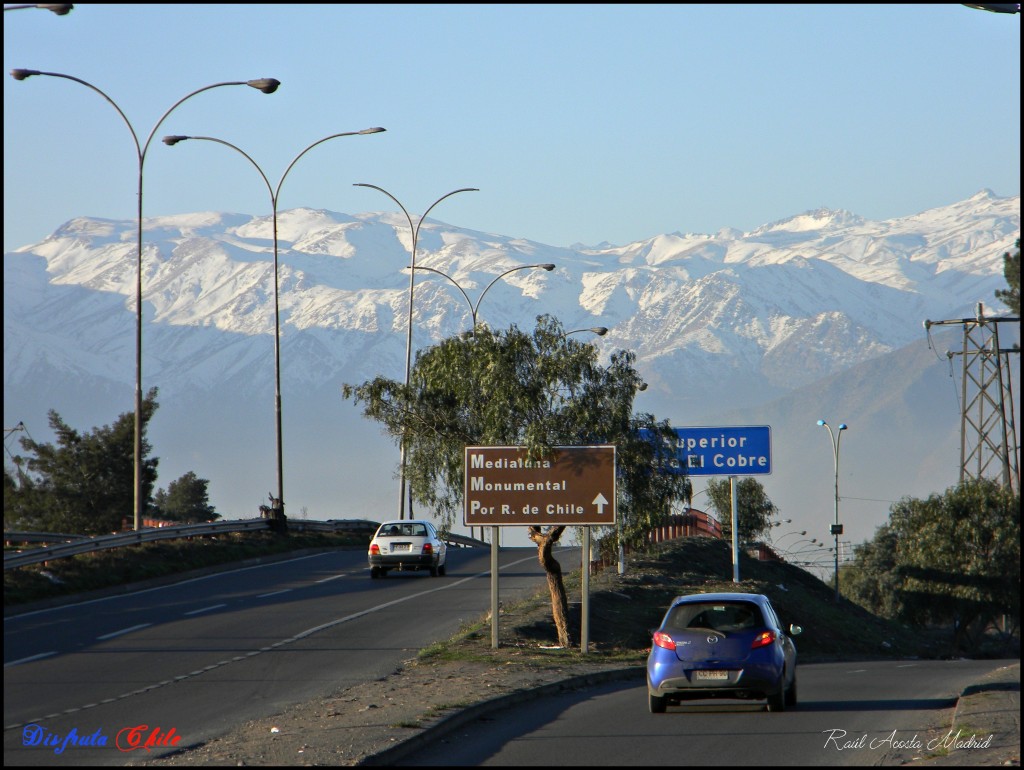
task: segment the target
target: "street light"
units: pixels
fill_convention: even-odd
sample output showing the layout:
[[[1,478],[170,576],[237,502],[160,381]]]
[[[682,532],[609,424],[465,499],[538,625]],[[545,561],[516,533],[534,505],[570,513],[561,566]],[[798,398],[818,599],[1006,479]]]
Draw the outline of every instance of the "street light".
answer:
[[[565,332],[562,336],[567,337],[573,334],[585,332],[591,332],[599,336],[605,336],[609,330],[607,327],[591,327],[589,328],[577,329]]]
[[[277,473],[277,496],[276,505],[272,505],[283,518],[284,509],[281,376],[280,355],[279,271],[278,205],[281,188],[286,178],[298,160],[315,147],[329,140],[340,137],[378,133],[387,130],[378,126],[357,131],[338,133],[325,137],[309,145],[296,156],[287,167],[274,189],[263,170],[250,155],[232,143],[214,137],[202,136],[165,136],[162,141],[169,146],[191,139],[215,142],[231,148],[247,159],[257,170],[267,187],[272,205],[274,273],[274,303],[275,401],[276,451]]]
[[[413,306],[415,270],[416,266],[416,258],[419,230],[430,211],[443,200],[458,193],[472,191],[479,191],[479,188],[461,188],[445,194],[432,203],[414,225],[410,214],[400,201],[388,191],[376,185],[365,183],[354,183],[354,186],[361,186],[375,189],[385,194],[399,206],[405,215],[409,223],[412,235],[411,248],[411,265],[409,289],[409,303],[407,333],[407,344],[405,374],[405,388],[409,387],[411,364]],[[400,446],[400,519],[404,519],[405,507],[406,467],[406,436],[404,428]]]
[[[36,8],[50,11],[59,16],[66,15],[74,8],[73,4],[23,4],[19,5],[5,6],[4,11]]]
[[[772,547],[777,550],[781,550],[780,547],[782,541],[787,537],[796,535],[797,536],[805,536],[807,533],[806,529],[801,531],[793,531],[785,533],[775,540],[773,538]]]
[[[475,333],[479,307],[485,294],[498,280],[511,273],[520,270],[538,268],[549,272],[555,269],[556,265],[549,263],[533,264],[517,266],[501,273],[488,284],[478,298],[475,306],[461,285],[449,275],[437,269],[421,266],[412,266],[412,270],[422,270],[439,274],[447,279],[460,291],[470,306],[472,321],[472,332]]]
[[[835,434],[824,419],[818,419],[817,424],[828,430],[833,450],[835,476],[834,499],[835,519],[830,531],[835,540],[835,572],[834,577],[836,602],[840,600],[839,575],[839,537],[843,532],[843,527],[839,523],[839,489],[838,485],[839,475],[838,471],[839,465],[839,448],[842,432],[849,427],[844,423],[840,423]]]
[[[796,541],[783,551],[791,553],[802,543],[807,543],[809,547],[814,545],[821,546],[822,544],[814,538],[808,539],[804,538]]]
[[[71,80],[89,88],[97,93],[113,106],[130,131],[136,148],[138,164],[137,197],[137,265],[136,288],[136,371],[135,394],[134,452],[134,529],[139,530],[141,526],[143,500],[142,457],[142,315],[143,197],[143,172],[147,150],[158,128],[175,109],[190,98],[205,91],[224,86],[246,85],[269,95],[278,89],[280,81],[270,78],[242,81],[223,82],[205,86],[186,95],[173,104],[161,117],[151,131],[144,144],[140,143],[138,134],[118,104],[102,90],[88,82],[68,74],[22,69],[13,69],[10,74],[14,79],[20,81],[32,76],[49,76]]]

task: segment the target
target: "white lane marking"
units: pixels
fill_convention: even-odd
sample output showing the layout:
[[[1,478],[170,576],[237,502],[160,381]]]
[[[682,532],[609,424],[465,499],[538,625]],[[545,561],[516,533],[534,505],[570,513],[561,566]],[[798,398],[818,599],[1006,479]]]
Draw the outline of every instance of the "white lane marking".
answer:
[[[209,671],[271,651],[307,637],[320,631],[438,591],[452,589],[472,580],[489,575],[490,569],[455,582],[382,604],[367,609],[306,630],[288,638],[246,653],[223,660],[187,674],[176,676],[100,702],[104,704],[142,694],[197,676]],[[4,730],[19,729],[25,725],[75,713],[82,710],[82,706],[69,709],[42,717],[31,718],[20,724],[5,725]],[[498,568],[509,568],[537,559],[534,554]],[[145,627],[152,624],[142,624],[101,638],[107,638]]]
[[[40,653],[35,655],[5,663],[4,668],[30,662],[58,654],[57,651],[48,651],[50,652]]]
[[[184,616],[189,616],[207,612],[227,606],[227,603],[221,603],[197,609],[183,613]]]
[[[97,640],[106,640],[142,629],[152,625],[151,623],[145,623],[123,629],[104,635],[97,637]]]
[[[224,571],[180,581],[169,585],[158,586],[128,593],[123,593],[94,599],[72,604],[68,604],[14,615],[4,618],[5,624],[44,613],[61,611],[67,609],[72,609],[95,603],[135,596],[201,581],[252,570],[315,558],[332,555],[332,553],[318,553],[281,561]]]
[[[292,589],[283,589],[279,590],[258,595],[256,598],[265,598],[282,594],[290,592]]]
[[[339,573],[339,574],[324,578],[314,582],[318,584],[328,582],[340,578],[345,577],[349,575],[349,573]]]

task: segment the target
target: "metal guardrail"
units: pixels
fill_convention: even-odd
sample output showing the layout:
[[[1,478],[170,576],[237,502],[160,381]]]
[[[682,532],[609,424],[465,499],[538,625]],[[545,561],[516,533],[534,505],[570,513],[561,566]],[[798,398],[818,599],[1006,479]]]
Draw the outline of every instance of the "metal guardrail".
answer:
[[[195,524],[186,524],[155,528],[146,528],[135,531],[92,537],[85,537],[69,542],[29,549],[23,552],[4,555],[4,571],[15,568],[80,554],[127,546],[145,542],[228,533],[269,530],[273,524],[269,519],[258,518]],[[299,520],[289,521],[289,528],[295,531],[346,532],[357,534],[365,533],[372,534],[379,524],[366,520],[340,520],[325,522],[315,522]],[[37,537],[43,533],[24,533],[4,532],[5,541],[13,541],[23,536],[28,536],[20,542],[46,542]],[[57,538],[53,535],[49,535],[50,541]]]
[[[4,531],[4,538],[5,546],[14,543],[48,543],[65,542],[85,539],[89,536],[78,534],[57,533],[43,532],[36,532]]]
[[[358,534],[365,534],[369,537],[373,535],[380,523],[376,521],[360,519],[332,520],[325,521],[288,518],[287,522],[288,530],[293,531],[324,532]]]
[[[344,520],[316,521],[288,519],[288,529],[294,531],[335,532],[344,532],[365,534],[369,537],[375,533],[381,523],[369,520]],[[441,534],[447,544],[462,547],[485,547],[490,545],[486,542],[454,533]]]
[[[157,528],[148,528],[130,532],[84,538],[70,542],[32,548],[23,552],[4,555],[4,570],[71,556],[83,553],[93,552],[151,541],[234,532],[269,529],[270,521],[263,519],[254,519],[183,525]],[[13,533],[5,533],[5,540],[9,535],[13,537]]]
[[[91,537],[50,533],[4,532],[5,542],[50,542],[75,538],[69,541],[4,555],[4,571],[61,558],[147,542],[227,533],[270,530],[273,523],[270,519],[259,518],[195,524],[185,524]],[[380,522],[359,519],[319,521],[287,519],[288,530],[296,532],[322,532],[343,533],[372,536]],[[450,533],[445,539],[449,544],[467,547],[488,545],[481,541]]]
[[[484,541],[452,533],[441,536],[449,545],[455,545],[461,547],[490,547],[490,544]]]

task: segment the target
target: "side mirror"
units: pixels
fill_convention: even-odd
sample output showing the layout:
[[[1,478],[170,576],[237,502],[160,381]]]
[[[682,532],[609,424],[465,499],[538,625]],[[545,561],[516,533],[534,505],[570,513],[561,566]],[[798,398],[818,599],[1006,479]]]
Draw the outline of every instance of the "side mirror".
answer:
[[[802,627],[794,624],[790,624],[789,633],[792,637],[798,635],[802,633]]]

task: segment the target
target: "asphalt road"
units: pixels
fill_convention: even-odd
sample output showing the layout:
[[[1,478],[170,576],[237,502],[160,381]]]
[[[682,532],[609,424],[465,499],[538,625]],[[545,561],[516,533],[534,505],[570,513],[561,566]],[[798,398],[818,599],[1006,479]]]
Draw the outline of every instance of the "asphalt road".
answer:
[[[214,574],[168,586],[4,618],[4,764],[66,766],[65,742],[86,746],[103,741],[107,750],[74,750],[74,764],[107,765],[130,761],[143,751],[110,752],[111,747],[131,749],[151,740],[153,757],[173,750],[176,735],[190,744],[210,739],[237,725],[324,694],[346,684],[383,677],[425,645],[454,634],[464,622],[476,621],[490,606],[490,550],[450,548],[447,576],[432,579],[425,573],[391,573],[383,580],[370,580],[364,551],[338,551]],[[500,600],[511,602],[530,594],[545,581],[534,548],[503,549],[500,555]],[[578,549],[560,549],[565,564],[578,557]]]
[[[769,714],[761,702],[727,701],[696,701],[656,715],[648,713],[646,685],[641,682],[616,682],[533,700],[487,715],[434,742],[422,745],[397,764],[405,766],[698,766],[803,765],[826,766],[896,765],[928,753],[929,743],[940,739],[949,725],[950,710],[962,688],[1007,662],[956,660],[807,664],[798,666],[800,704],[795,710]]]

